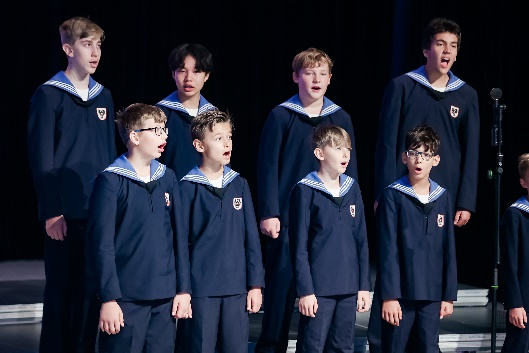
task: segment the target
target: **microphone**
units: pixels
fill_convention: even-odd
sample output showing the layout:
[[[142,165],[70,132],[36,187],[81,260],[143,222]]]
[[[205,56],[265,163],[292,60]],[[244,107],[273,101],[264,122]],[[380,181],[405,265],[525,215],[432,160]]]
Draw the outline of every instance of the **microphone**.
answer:
[[[502,97],[502,90],[499,88],[493,88],[490,93],[491,98],[497,101]]]

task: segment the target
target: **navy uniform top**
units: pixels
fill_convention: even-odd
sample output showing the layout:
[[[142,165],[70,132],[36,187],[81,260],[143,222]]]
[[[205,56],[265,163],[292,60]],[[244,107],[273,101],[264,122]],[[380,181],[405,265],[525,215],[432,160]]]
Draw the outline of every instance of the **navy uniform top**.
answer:
[[[369,253],[363,202],[359,186],[353,178],[340,174],[340,190],[339,197],[333,197],[319,178],[316,172],[312,172],[294,186],[290,200],[290,213],[289,236],[292,265],[297,295],[302,296],[313,294],[320,296],[351,294],[356,293],[360,290],[369,291],[371,287],[370,281],[369,258]]]
[[[87,217],[88,205],[93,179],[116,158],[115,129],[113,100],[110,91],[90,77],[88,100],[83,101],[63,70],[35,90],[31,100],[28,125],[28,156],[38,201],[38,216],[41,221],[63,214],[66,218],[82,219]]]
[[[304,110],[297,94],[287,101],[274,108],[269,114],[262,129],[258,153],[257,177],[258,207],[258,219],[280,217],[281,226],[287,226],[286,217],[288,213],[288,197],[291,190],[297,182],[310,172],[319,168],[319,162],[313,153],[312,140],[312,135],[316,127],[324,125],[336,125],[345,129],[350,136],[352,147],[350,162],[345,173],[358,180],[354,132],[351,116],[340,107],[325,97],[322,111],[319,117],[310,118]]]
[[[423,66],[418,69],[395,78],[389,82],[384,95],[379,120],[375,165],[375,198],[378,198],[383,189],[394,181],[407,173],[406,167],[401,161],[401,154],[409,147],[404,145],[407,132],[416,126],[426,124],[432,127],[438,134],[441,140],[439,152],[444,168],[432,168],[431,178],[449,191],[456,208],[474,212],[476,205],[478,172],[480,123],[477,91],[449,71],[450,78],[445,92],[435,91],[429,83]]]
[[[173,297],[179,292],[191,292],[187,240],[183,231],[178,189],[178,181],[173,171],[154,159],[151,163],[150,172],[150,182],[146,183],[140,180],[124,154],[97,176],[90,202],[90,210],[88,219],[87,234],[89,240],[91,257],[97,278],[99,299],[103,302],[115,299],[134,301],[160,299]]]
[[[441,301],[453,301],[457,299],[457,272],[453,217],[453,208],[449,193],[430,179],[429,203],[423,204],[418,198],[406,175],[383,190],[376,212],[376,220],[378,251],[378,265],[375,291],[381,300],[397,299]]]
[[[167,117],[166,126],[169,132],[164,152],[158,160],[174,170],[179,181],[192,168],[201,162],[201,154],[197,152],[192,143],[190,127],[193,116],[189,115],[186,109],[179,100],[176,90],[167,97],[155,104],[163,111]],[[201,95],[197,115],[213,109],[216,107],[210,103]]]
[[[246,293],[251,286],[264,287],[264,272],[260,242],[250,190],[247,181],[225,165],[222,183],[222,188],[215,188],[196,165],[181,181],[182,211],[188,237],[191,268],[192,297],[222,296]]]
[[[502,217],[500,225],[501,232],[500,241],[500,253],[501,257],[500,266],[500,272],[501,288],[504,300],[504,306],[506,310],[510,309],[524,307],[527,311],[529,308],[529,203],[525,195],[514,202],[511,206],[507,208]]]

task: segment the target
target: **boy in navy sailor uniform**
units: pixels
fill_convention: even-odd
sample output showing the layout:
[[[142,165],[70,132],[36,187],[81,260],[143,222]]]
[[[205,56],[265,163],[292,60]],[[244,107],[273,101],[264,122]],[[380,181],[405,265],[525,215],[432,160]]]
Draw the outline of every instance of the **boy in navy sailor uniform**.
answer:
[[[455,62],[461,45],[461,31],[459,25],[452,20],[434,17],[424,29],[422,35],[422,50],[427,63],[415,70],[392,79],[386,88],[381,107],[375,159],[375,198],[377,199],[388,185],[406,173],[404,166],[400,161],[401,152],[407,148],[404,144],[406,133],[417,125],[429,125],[438,133],[442,141],[438,154],[442,157],[444,168],[434,168],[431,177],[449,191],[456,211],[453,221],[459,228],[466,224],[475,210],[477,197],[480,126],[478,94],[470,85],[459,78],[450,70]]]
[[[90,202],[87,233],[98,285],[98,295],[101,302],[99,325],[101,332],[99,336],[99,353],[123,353],[128,352],[161,353],[174,352],[176,318],[186,318],[190,316],[190,283],[187,239],[183,231],[177,179],[173,171],[157,161],[165,146],[167,137],[166,118],[163,112],[157,107],[140,103],[136,103],[119,112],[116,120],[120,135],[128,150],[97,176]]]
[[[216,108],[201,95],[201,91],[213,70],[213,61],[211,53],[202,45],[194,43],[184,43],[173,49],[168,58],[169,69],[177,87],[175,91],[155,105],[162,109],[167,117],[167,127],[172,137],[168,139],[166,148],[159,160],[170,168],[174,170],[179,181],[191,168],[200,163],[201,156],[193,147],[190,131],[190,124],[193,118],[202,112]]]
[[[529,336],[527,324],[527,310],[529,310],[529,185],[529,152],[518,156],[519,181],[522,187],[527,190],[527,194],[521,197],[504,211],[500,225],[501,232],[500,243],[500,280],[505,309],[509,312],[506,318],[506,336],[501,353],[526,353],[529,349]]]
[[[356,311],[363,312],[369,310],[371,305],[370,287],[369,253],[363,202],[361,192],[357,181],[344,174],[350,161],[351,141],[346,131],[338,126],[329,125],[317,128],[313,137],[314,153],[320,164],[320,168],[310,173],[294,186],[290,200],[289,217],[289,238],[293,273],[296,292],[299,297],[299,305],[300,317],[296,349],[297,353],[350,352],[354,350]]]
[[[436,132],[429,126],[419,126],[409,131],[406,138],[407,151],[402,152],[401,162],[407,166],[408,173],[382,191],[376,214],[378,269],[368,330],[368,338],[371,352],[371,342],[382,343],[376,352],[392,353],[405,351],[405,347],[412,329],[416,330],[414,347],[418,352],[429,353],[439,353],[438,343],[440,318],[451,315],[453,311],[453,301],[457,299],[457,273],[453,218],[453,208],[449,193],[429,177],[431,169],[439,164],[441,158],[437,155],[440,139]]]
[[[191,123],[191,132],[194,147],[202,156],[202,162],[189,171],[181,180],[182,210],[188,236],[191,271],[192,301],[192,318],[182,323],[185,335],[178,335],[185,338],[185,353],[214,353],[217,346],[218,353],[248,353],[249,313],[257,313],[261,307],[262,297],[261,289],[264,285],[264,272],[260,242],[250,190],[247,181],[227,166],[231,159],[232,145],[232,121],[228,113],[213,109],[197,116]]]
[[[116,158],[114,106],[110,91],[92,78],[101,60],[101,45],[105,38],[104,30],[88,18],[74,17],[63,22],[59,28],[62,47],[68,61],[67,68],[55,74],[52,78],[36,89],[31,99],[28,126],[28,157],[38,201],[38,218],[44,223],[46,231],[44,257],[46,280],[39,352],[44,353],[94,353],[97,334],[98,307],[93,278],[86,272],[85,245],[85,233],[88,204],[94,178]]]
[[[290,192],[296,183],[309,173],[319,168],[318,160],[314,157],[311,138],[316,127],[326,125],[337,125],[346,130],[351,139],[351,155],[346,174],[357,180],[357,166],[353,125],[349,114],[325,96],[332,74],[333,61],[326,53],[315,48],[309,48],[295,55],[292,64],[293,80],[298,86],[298,93],[273,109],[269,114],[262,129],[258,153],[257,173],[258,211],[261,232],[268,236],[265,263],[266,271],[264,301],[264,311],[260,336],[255,348],[255,353],[272,352],[286,352],[288,344],[288,335],[295,299],[289,247],[287,218]]]

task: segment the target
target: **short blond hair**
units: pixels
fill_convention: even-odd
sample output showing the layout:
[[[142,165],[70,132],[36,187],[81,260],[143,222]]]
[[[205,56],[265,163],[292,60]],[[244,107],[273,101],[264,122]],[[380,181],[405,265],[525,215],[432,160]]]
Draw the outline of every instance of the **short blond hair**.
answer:
[[[328,146],[332,147],[337,146],[344,146],[348,148],[352,148],[351,140],[349,135],[346,130],[338,126],[334,125],[326,125],[317,128],[313,133],[312,142],[314,148],[324,149],[324,147]]]
[[[329,56],[329,55],[321,50],[311,47],[297,54],[294,58],[292,64],[292,70],[298,75],[302,69],[319,67],[325,65],[327,65],[329,69],[329,73],[331,73],[334,62]]]
[[[73,45],[76,41],[80,39],[85,38],[92,36],[100,38],[101,42],[104,41],[105,36],[102,28],[90,19],[83,17],[74,17],[65,21],[60,25],[59,30],[62,44],[68,44]]]
[[[135,130],[143,128],[145,121],[149,119],[154,119],[155,123],[165,123],[167,120],[165,113],[157,106],[141,103],[133,103],[126,108],[117,112],[116,115],[116,123],[118,127],[119,134],[123,142],[127,144],[131,132]]]

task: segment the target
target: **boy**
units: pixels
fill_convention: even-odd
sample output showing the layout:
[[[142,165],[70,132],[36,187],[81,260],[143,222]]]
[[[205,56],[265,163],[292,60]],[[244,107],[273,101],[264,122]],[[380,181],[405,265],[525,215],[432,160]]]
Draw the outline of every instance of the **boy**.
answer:
[[[39,352],[64,353],[95,352],[98,310],[94,284],[90,274],[85,273],[84,244],[88,202],[92,187],[91,180],[116,158],[115,130],[113,118],[114,108],[111,92],[90,76],[95,73],[101,58],[101,45],[105,38],[103,29],[91,20],[81,17],[73,17],[62,23],[59,28],[62,46],[68,62],[66,70],[58,73],[36,89],[31,100],[28,125],[28,157],[38,201],[38,217],[44,223],[46,232],[44,257],[46,280]]]
[[[501,353],[518,353],[527,352],[529,348],[529,338],[527,324],[527,312],[529,305],[529,276],[527,272],[529,266],[529,152],[518,156],[519,182],[523,188],[527,190],[527,195],[522,196],[505,211],[501,221],[500,252],[501,256],[500,271],[501,286],[504,299],[504,308],[508,310],[505,339]]]
[[[378,269],[368,330],[369,350],[383,353],[403,352],[413,326],[417,331],[413,349],[419,352],[430,353],[439,353],[438,343],[440,318],[451,315],[453,311],[453,302],[457,297],[457,277],[454,226],[451,220],[453,216],[453,208],[449,193],[430,178],[431,169],[440,163],[440,157],[437,153],[440,145],[440,138],[430,126],[418,126],[408,132],[405,143],[406,149],[401,155],[401,162],[408,168],[408,173],[382,191],[376,214]]]
[[[461,31],[459,25],[451,20],[443,18],[433,18],[425,28],[422,35],[422,46],[423,54],[426,58],[426,64],[413,71],[392,79],[386,88],[379,117],[379,124],[375,162],[375,201],[388,185],[405,173],[405,169],[400,160],[400,154],[407,146],[403,145],[407,131],[415,126],[426,124],[435,129],[443,142],[438,154],[443,157],[444,168],[432,170],[432,178],[449,191],[456,210],[453,222],[459,228],[467,223],[476,206],[479,151],[479,138],[480,124],[477,92],[469,85],[454,75],[451,69],[456,60],[461,44]]]
[[[320,164],[319,170],[312,172],[296,184],[291,193],[289,215],[289,237],[293,272],[296,291],[299,298],[299,310],[301,314],[299,325],[296,352],[350,352],[354,346],[356,311],[363,312],[368,311],[371,305],[370,286],[369,253],[363,203],[360,188],[354,179],[344,174],[350,160],[351,140],[346,131],[338,126],[324,126],[316,129],[313,137],[314,153]]]
[[[306,175],[320,166],[314,155],[310,137],[316,127],[333,124],[346,130],[351,139],[351,157],[345,174],[357,180],[356,157],[353,126],[350,115],[339,106],[330,101],[325,95],[332,76],[333,61],[326,53],[315,48],[310,48],[297,54],[292,61],[293,80],[298,86],[298,94],[271,110],[263,127],[258,152],[257,179],[258,190],[258,216],[261,232],[269,237],[266,256],[266,271],[264,301],[264,310],[261,333],[255,348],[255,352],[287,352],[289,328],[295,300],[289,247],[287,218],[288,214],[289,194],[294,185]]]
[[[249,187],[247,181],[226,165],[230,163],[232,148],[232,120],[228,113],[214,109],[198,115],[191,123],[191,132],[194,147],[202,156],[202,162],[190,170],[181,182],[182,212],[188,235],[191,268],[192,304],[193,318],[184,324],[187,353],[214,353],[217,344],[219,353],[248,353],[249,323],[248,312],[255,313],[259,311],[262,300],[261,288],[264,284],[264,274],[259,236]]]
[[[159,161],[174,170],[179,180],[192,168],[200,162],[200,155],[193,147],[190,131],[190,124],[193,118],[201,113],[216,108],[201,95],[201,91],[213,70],[213,61],[211,53],[202,45],[193,43],[187,43],[174,48],[168,57],[168,64],[172,77],[176,84],[177,90],[156,104],[163,110],[167,117],[167,127],[173,138],[169,139],[165,151]]]
[[[118,112],[116,121],[120,135],[128,150],[97,176],[91,197],[87,231],[98,284],[98,294],[101,304],[99,326],[103,333],[99,337],[99,353],[148,352],[173,352],[175,343],[175,318],[189,317],[190,301],[189,259],[186,238],[181,230],[182,221],[179,217],[181,210],[178,195],[178,181],[173,171],[157,161],[164,149],[167,137],[166,118],[163,112],[157,107],[140,103],[129,105],[124,111]]]

